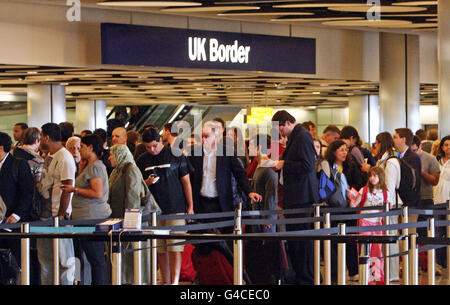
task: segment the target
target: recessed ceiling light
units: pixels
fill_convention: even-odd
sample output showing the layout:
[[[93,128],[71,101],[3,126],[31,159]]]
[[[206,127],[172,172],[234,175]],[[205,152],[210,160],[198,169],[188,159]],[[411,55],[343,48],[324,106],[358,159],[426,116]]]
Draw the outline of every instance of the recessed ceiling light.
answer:
[[[265,12],[259,11],[243,11],[241,12],[226,12],[218,14],[216,15],[221,16],[273,16],[292,15],[305,16],[309,16],[314,15],[314,13],[308,12],[302,12],[276,11],[269,11]]]
[[[272,7],[277,8],[314,8],[327,7],[331,7],[340,6],[338,7],[347,6],[355,6],[355,4],[353,3],[309,3],[305,4],[299,3],[295,3],[293,4],[289,4],[275,5]]]
[[[332,26],[364,26],[373,27],[394,26],[399,26],[403,25],[403,26],[407,25],[412,24],[412,22],[404,20],[372,20],[374,21],[366,20],[352,20],[348,21],[334,21],[324,22],[321,24]]]
[[[142,1],[137,0],[133,1],[121,0],[107,0],[109,1],[98,2],[97,5],[109,6],[140,7],[157,7],[180,6],[198,6],[203,5],[199,2],[183,1],[144,1],[146,0]]]
[[[177,8],[179,7],[173,8],[165,8],[161,9],[161,11],[166,12],[181,12],[185,13],[192,12],[218,12],[222,11],[243,10],[257,10],[261,8],[258,6],[202,6],[200,7],[193,7],[187,8],[183,7]]]
[[[343,20],[361,20],[365,18],[361,17],[327,17],[325,18],[285,18],[271,19],[271,21],[288,22],[319,22],[324,21]]]
[[[387,13],[391,12],[395,13],[404,12],[413,12],[424,11],[428,9],[426,8],[420,7],[398,6],[376,6],[380,9],[381,13]],[[341,6],[331,7],[328,9],[333,11],[350,12],[359,12],[364,13],[368,12],[369,9],[374,8],[375,8],[375,6],[362,5],[357,5],[353,6]]]
[[[393,28],[431,28],[436,27],[439,25],[436,23],[412,23],[414,24],[404,25],[386,25],[382,27]],[[374,26],[377,27],[379,26]]]
[[[27,74],[36,74],[39,72],[35,71],[28,71]]]
[[[438,3],[438,1],[407,1],[405,2],[394,3],[391,5],[406,6],[410,5],[415,6],[416,6],[427,5],[425,6],[432,5],[437,5]]]

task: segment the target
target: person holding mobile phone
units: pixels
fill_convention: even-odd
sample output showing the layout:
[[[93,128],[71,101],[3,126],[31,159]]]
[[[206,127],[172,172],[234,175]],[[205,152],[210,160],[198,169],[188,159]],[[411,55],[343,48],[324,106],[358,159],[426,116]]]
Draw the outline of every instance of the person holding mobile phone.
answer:
[[[184,155],[179,156],[175,156],[172,152],[171,148],[163,145],[162,138],[156,129],[151,128],[143,132],[142,139],[147,151],[139,157],[136,163],[139,168],[146,183],[162,211],[162,214],[194,214],[192,195],[192,191],[187,160]],[[168,244],[180,242],[180,240],[170,240],[158,239],[158,263],[161,269],[163,280],[165,284],[178,284],[180,274],[182,257],[181,255],[184,250],[184,245],[171,246],[167,247]],[[182,226],[187,223],[184,219],[158,221],[158,226]]]

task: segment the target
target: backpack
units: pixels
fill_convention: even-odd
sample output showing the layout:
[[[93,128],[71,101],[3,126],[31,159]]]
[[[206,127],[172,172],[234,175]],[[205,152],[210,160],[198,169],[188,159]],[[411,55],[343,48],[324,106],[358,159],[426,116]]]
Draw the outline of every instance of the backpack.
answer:
[[[405,206],[411,205],[409,206],[414,205],[417,201],[416,193],[414,190],[416,187],[416,176],[414,168],[406,161],[402,159],[395,156],[390,156],[387,160],[394,158],[398,160],[400,167],[400,173],[401,175],[399,188],[396,191],[402,200]],[[398,208],[398,200],[396,195],[396,208]]]
[[[44,200],[43,196],[40,193],[35,181],[34,180],[35,184],[33,190],[32,201],[31,206],[31,210],[30,212],[32,220],[40,220],[40,216],[43,208],[45,198]],[[13,157],[15,158],[14,159],[12,166],[12,174],[14,183],[18,183],[19,179],[18,177],[19,175],[19,166],[20,158]],[[32,173],[34,178],[34,173]]]
[[[337,170],[331,167],[330,168],[330,177],[328,177],[324,170],[320,170],[319,174],[319,200],[326,202],[328,206],[335,207],[347,207],[347,202],[342,193],[342,187],[343,189],[341,178],[341,173]]]

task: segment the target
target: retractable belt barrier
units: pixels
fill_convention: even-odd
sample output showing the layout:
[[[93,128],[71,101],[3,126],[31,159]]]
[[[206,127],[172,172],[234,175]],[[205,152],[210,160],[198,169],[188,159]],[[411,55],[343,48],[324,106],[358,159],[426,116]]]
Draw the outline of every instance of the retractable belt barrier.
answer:
[[[54,255],[57,255],[58,238],[79,238],[98,241],[111,241],[113,259],[118,269],[114,270],[113,283],[120,284],[120,271],[121,253],[133,253],[136,273],[135,283],[140,284],[141,266],[139,262],[141,257],[141,250],[152,248],[152,266],[156,265],[155,253],[153,249],[157,248],[156,239],[184,240],[167,246],[190,244],[212,243],[227,240],[234,241],[235,265],[236,284],[242,284],[242,270],[236,270],[243,267],[242,244],[243,240],[311,240],[337,243],[339,248],[338,259],[340,266],[339,284],[345,284],[345,276],[342,272],[345,261],[345,243],[361,243],[361,255],[360,259],[362,279],[360,283],[367,283],[368,261],[375,259],[385,259],[400,256],[411,259],[411,273],[405,270],[412,283],[417,285],[417,266],[418,253],[427,251],[432,254],[432,264],[434,264],[434,250],[447,246],[447,253],[450,248],[450,212],[449,203],[436,205],[429,209],[406,208],[389,210],[388,207],[337,208],[315,205],[311,207],[281,210],[241,211],[241,204],[236,211],[187,215],[183,214],[158,215],[154,214],[144,215],[141,221],[149,222],[150,226],[143,226],[141,231],[121,230],[107,232],[95,232],[95,225],[107,219],[77,220],[60,220],[55,218],[27,223],[9,224],[0,224],[0,229],[10,233],[0,233],[0,238],[22,238],[22,249],[29,252],[29,238],[47,238],[54,239]],[[301,224],[314,223],[314,229],[271,233],[256,233],[248,234],[242,233],[242,225],[262,225]],[[387,220],[391,216],[402,216],[403,222],[396,224],[360,227],[346,227],[342,223],[337,227],[330,227],[330,221],[340,221],[379,217],[383,217]],[[377,243],[395,243],[399,241],[404,244],[403,251],[389,255],[389,251],[382,257],[368,258],[368,244]],[[431,216],[446,215],[447,220],[435,221],[433,217],[427,221],[407,223],[408,214]],[[234,226],[234,234],[197,234],[192,231],[217,229]],[[158,220],[181,219],[188,220],[185,226],[156,226]],[[355,233],[370,232],[397,231],[402,230],[402,235],[350,235]],[[428,228],[428,237],[418,237],[414,234],[408,235],[409,228]],[[447,238],[435,238],[434,227],[447,227]],[[293,218],[269,219],[265,217],[275,215],[293,215]],[[122,249],[121,242],[132,242],[134,249]],[[22,283],[29,283],[29,271],[25,270],[22,276]],[[141,241],[152,240],[152,247],[141,247]],[[26,269],[30,268],[26,258],[22,257]],[[371,210],[375,212],[354,214],[356,212]],[[156,284],[156,274],[152,274],[152,283]],[[315,252],[319,251],[320,244],[315,244]],[[190,223],[189,220],[199,220],[201,223]],[[315,273],[315,284],[320,284],[317,276]],[[434,279],[429,275],[429,282],[434,284]],[[159,230],[166,230],[170,233],[162,234]],[[417,244],[426,245],[418,250]],[[409,283],[408,279],[404,279],[405,284]],[[55,275],[55,284],[59,283]],[[298,217],[311,215],[315,217]],[[324,228],[319,227],[323,221]],[[330,268],[328,261],[325,267]],[[16,232],[20,227],[22,232]]]

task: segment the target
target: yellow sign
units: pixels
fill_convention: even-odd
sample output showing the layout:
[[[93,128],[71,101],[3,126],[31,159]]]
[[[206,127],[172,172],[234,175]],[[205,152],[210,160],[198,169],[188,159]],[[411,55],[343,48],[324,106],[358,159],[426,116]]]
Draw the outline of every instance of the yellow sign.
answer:
[[[259,124],[264,122],[265,118],[264,116],[258,115],[247,115],[247,124]]]
[[[257,116],[272,117],[273,115],[273,108],[271,107],[251,107],[251,115],[253,116]]]

